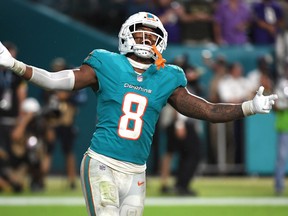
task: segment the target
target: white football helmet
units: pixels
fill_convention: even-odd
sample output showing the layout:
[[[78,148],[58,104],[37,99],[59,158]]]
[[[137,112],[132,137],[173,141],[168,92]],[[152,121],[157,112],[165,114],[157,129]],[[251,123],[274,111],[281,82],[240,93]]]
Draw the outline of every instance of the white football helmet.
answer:
[[[120,53],[124,55],[128,53],[133,53],[142,58],[151,58],[156,59],[156,54],[152,50],[152,46],[145,44],[145,33],[153,34],[157,36],[156,45],[157,50],[161,53],[166,49],[167,43],[168,34],[164,28],[162,23],[158,17],[150,13],[146,12],[138,12],[128,18],[122,26],[118,35],[119,39],[119,49]],[[140,32],[143,34],[143,41],[141,44],[137,44],[134,39],[133,33]],[[138,25],[143,25],[143,26],[155,29],[155,32],[146,31],[142,30],[137,30]]]

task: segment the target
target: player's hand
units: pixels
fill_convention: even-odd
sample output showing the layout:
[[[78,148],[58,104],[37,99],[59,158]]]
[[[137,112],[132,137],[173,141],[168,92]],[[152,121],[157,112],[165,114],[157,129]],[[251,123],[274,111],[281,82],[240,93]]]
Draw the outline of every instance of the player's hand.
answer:
[[[246,116],[258,113],[268,113],[271,111],[272,107],[275,103],[275,100],[279,97],[275,94],[273,94],[266,96],[263,95],[264,90],[264,86],[260,86],[253,100],[247,101],[242,104],[242,109],[245,116]]]
[[[272,108],[272,104],[273,106],[275,104],[275,100],[279,97],[275,94],[274,94],[266,96],[263,95],[264,89],[264,87],[262,86],[260,86],[255,96],[252,101],[253,105],[254,114],[255,113],[269,113]]]
[[[4,45],[0,42],[0,66],[3,66],[7,68],[12,68],[14,65],[15,60],[11,55],[10,53]]]

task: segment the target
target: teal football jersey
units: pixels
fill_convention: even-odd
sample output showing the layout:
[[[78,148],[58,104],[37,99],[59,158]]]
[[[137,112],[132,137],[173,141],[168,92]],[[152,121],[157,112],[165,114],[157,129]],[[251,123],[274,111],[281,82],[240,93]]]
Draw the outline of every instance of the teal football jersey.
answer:
[[[99,85],[99,89],[95,94],[97,102],[97,120],[96,129],[93,135],[90,148],[97,153],[116,159],[141,165],[145,164],[149,155],[151,145],[156,123],[159,117],[160,111],[166,104],[169,97],[178,86],[186,86],[187,82],[185,75],[182,69],[174,65],[166,65],[158,71],[155,65],[151,65],[144,73],[140,75],[135,72],[132,66],[124,55],[122,55],[104,50],[95,50],[84,60],[83,64],[87,64],[93,68],[98,79]]]

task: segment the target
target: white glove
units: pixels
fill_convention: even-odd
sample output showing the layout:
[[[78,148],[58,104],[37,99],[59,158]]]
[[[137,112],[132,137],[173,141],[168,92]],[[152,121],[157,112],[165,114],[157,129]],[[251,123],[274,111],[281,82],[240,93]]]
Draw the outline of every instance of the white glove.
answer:
[[[11,55],[10,53],[4,45],[0,42],[0,65],[10,69],[14,66],[15,60]]]
[[[25,73],[26,67],[26,65],[22,62],[19,61],[12,57],[10,53],[4,45],[0,42],[0,66],[3,66],[9,69],[12,69],[16,74],[21,76]]]
[[[254,100],[247,101],[243,103],[242,104],[242,109],[245,116],[254,115],[252,114],[261,113],[269,113],[272,108],[272,104],[273,106],[275,104],[275,100],[279,97],[275,94],[274,94],[266,96],[263,95],[264,90],[264,86],[260,86],[257,92],[257,93],[253,99]]]

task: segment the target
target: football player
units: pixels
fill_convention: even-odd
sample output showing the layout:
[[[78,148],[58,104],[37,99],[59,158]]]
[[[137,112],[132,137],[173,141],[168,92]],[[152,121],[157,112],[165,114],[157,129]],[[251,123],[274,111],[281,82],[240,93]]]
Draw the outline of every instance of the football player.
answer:
[[[93,88],[97,102],[97,116],[98,122],[91,140],[91,145],[84,155],[81,166],[81,181],[87,208],[89,215],[129,216],[139,216],[143,214],[144,203],[146,188],[145,170],[156,123],[161,110],[168,101],[178,112],[189,117],[214,122],[224,122],[236,120],[257,113],[269,113],[277,95],[263,96],[264,87],[260,87],[253,100],[247,101],[241,104],[214,104],[188,92],[186,88],[187,82],[183,70],[177,66],[166,64],[161,54],[167,45],[167,33],[158,17],[150,13],[140,12],[129,17],[122,26],[118,36],[120,54],[98,49],[93,50],[84,61],[80,68],[50,73],[43,69],[28,65],[13,58],[1,43],[0,48],[0,65],[11,69],[18,75],[43,88],[54,90],[75,90],[87,87]]]

